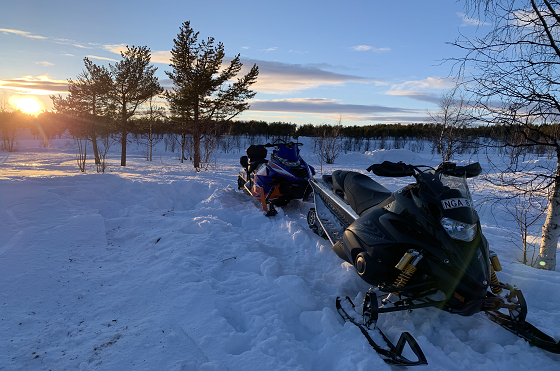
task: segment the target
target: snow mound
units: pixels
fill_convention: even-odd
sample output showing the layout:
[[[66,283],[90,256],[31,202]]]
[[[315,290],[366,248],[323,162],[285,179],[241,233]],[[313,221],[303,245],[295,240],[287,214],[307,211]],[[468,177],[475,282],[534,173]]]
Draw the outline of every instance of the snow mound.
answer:
[[[402,161],[402,162],[411,164],[415,165],[419,165],[423,161],[423,157],[412,151],[404,149],[394,149],[390,150],[380,149],[381,150],[368,151],[364,154],[372,157],[372,163],[382,163],[383,161],[398,162]]]

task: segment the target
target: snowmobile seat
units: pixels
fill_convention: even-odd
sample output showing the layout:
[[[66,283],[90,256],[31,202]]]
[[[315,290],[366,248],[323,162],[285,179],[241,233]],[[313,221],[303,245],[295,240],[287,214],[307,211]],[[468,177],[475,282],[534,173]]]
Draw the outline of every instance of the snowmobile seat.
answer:
[[[249,165],[248,157],[246,156],[241,156],[240,159],[240,164],[243,168],[247,169]]]
[[[249,165],[248,168],[248,173],[250,173],[254,171],[259,165],[264,163],[268,163],[268,160],[267,160],[263,158],[258,158],[256,159],[250,159]]]
[[[248,170],[249,174],[253,171],[261,164],[269,162],[266,159],[267,154],[267,150],[264,145],[250,145],[246,151],[249,163]]]
[[[250,145],[246,150],[247,155],[250,160],[256,159],[259,158],[263,159],[266,158],[267,154],[267,150],[265,146],[263,145]]]
[[[358,215],[360,215],[366,210],[380,203],[391,195],[391,191],[390,191],[380,184],[366,175],[355,172],[348,172],[344,178],[344,195],[347,202]]]
[[[349,171],[337,170],[332,173],[332,177],[333,193],[340,197],[344,202],[348,204],[348,200],[345,196],[344,187],[344,181],[346,176],[350,173],[352,172]]]

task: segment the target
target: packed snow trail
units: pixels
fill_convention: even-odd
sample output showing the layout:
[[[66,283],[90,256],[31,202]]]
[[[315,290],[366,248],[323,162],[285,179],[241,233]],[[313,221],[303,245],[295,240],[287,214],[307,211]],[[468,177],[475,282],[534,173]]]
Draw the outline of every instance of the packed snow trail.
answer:
[[[238,154],[225,158],[217,171],[197,174],[171,157],[158,159],[159,164],[132,159],[129,167],[104,174],[76,174],[66,153],[53,150],[43,156],[41,177],[25,176],[26,159],[34,154],[16,153],[0,166],[0,334],[0,370],[106,370],[123,369],[146,370],[293,370],[392,370],[371,348],[357,327],[340,319],[335,307],[336,296],[349,296],[358,304],[368,287],[347,263],[342,263],[326,242],[309,231],[305,217],[311,204],[298,201],[279,209],[279,215],[267,219],[251,198],[235,189]],[[483,313],[464,318],[432,309],[382,315],[378,324],[393,342],[406,330],[415,337],[429,362],[428,366],[417,366],[417,370],[558,370],[560,357],[534,347],[489,321]],[[495,228],[486,233],[493,249],[499,253],[504,267],[499,278],[522,288],[529,306],[528,320],[552,336],[560,339],[560,275],[523,266],[512,259],[503,229]],[[378,153],[368,155],[350,154],[339,159],[338,168],[362,170],[371,157],[383,157]],[[396,190],[397,183],[387,185]]]

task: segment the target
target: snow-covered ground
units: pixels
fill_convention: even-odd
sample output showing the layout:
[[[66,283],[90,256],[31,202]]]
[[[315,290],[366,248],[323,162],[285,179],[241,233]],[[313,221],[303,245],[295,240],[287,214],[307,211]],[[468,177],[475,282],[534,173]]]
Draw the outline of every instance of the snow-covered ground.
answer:
[[[111,151],[107,173],[97,174],[90,163],[87,173],[78,173],[75,145],[71,139],[59,139],[47,150],[33,140],[18,140],[18,153],[0,152],[0,370],[318,370],[389,370],[393,368],[381,360],[355,326],[342,322],[335,309],[335,297],[348,295],[358,304],[369,286],[333,253],[328,243],[311,232],[305,218],[311,204],[298,201],[279,209],[279,215],[267,219],[252,198],[236,190],[239,153],[219,154],[216,170],[197,173],[159,145],[152,162],[147,162],[135,145],[131,145],[127,168],[119,167],[119,153]],[[416,370],[560,370],[560,357],[532,346],[488,320],[483,313],[466,318],[429,308],[415,311],[382,315],[378,324],[394,342],[404,330],[415,336],[430,363]],[[510,242],[517,226],[487,208],[481,208],[482,224],[492,249],[498,253],[504,268],[498,278],[522,288],[529,307],[528,320],[553,337],[560,340],[560,267],[554,272],[538,270],[518,263],[519,250]],[[344,154],[334,164],[322,168],[326,174],[337,168],[362,171],[373,163],[388,159],[436,165],[439,160],[428,153],[418,154],[403,150]],[[380,179],[391,191],[411,180]],[[319,169],[308,141],[302,155]],[[480,181],[473,198],[480,200],[486,190]]]

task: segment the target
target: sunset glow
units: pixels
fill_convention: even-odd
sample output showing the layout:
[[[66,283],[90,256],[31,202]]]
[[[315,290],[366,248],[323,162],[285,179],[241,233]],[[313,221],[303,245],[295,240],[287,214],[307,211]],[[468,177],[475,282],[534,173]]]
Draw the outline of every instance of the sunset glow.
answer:
[[[18,109],[25,113],[32,114],[37,114],[41,111],[41,107],[37,100],[33,98],[29,97],[24,97],[20,98],[17,98],[12,100],[12,102],[17,108]]]

